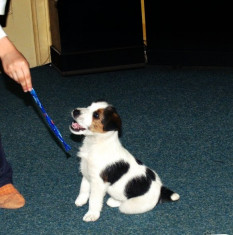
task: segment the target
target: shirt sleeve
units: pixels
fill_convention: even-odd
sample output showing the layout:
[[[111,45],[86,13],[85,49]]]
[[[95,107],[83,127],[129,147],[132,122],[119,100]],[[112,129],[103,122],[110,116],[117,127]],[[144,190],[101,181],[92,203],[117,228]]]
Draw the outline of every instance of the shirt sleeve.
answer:
[[[0,15],[4,15],[5,13],[5,8],[7,0],[0,0]]]
[[[0,15],[4,15],[5,13],[5,8],[7,0],[0,0]],[[6,34],[2,28],[0,24],[0,40],[1,38],[6,36]]]
[[[0,39],[6,36],[7,36],[3,29],[2,28],[0,24]]]
[[[0,0],[0,15],[4,15],[5,13],[6,1],[8,0]]]

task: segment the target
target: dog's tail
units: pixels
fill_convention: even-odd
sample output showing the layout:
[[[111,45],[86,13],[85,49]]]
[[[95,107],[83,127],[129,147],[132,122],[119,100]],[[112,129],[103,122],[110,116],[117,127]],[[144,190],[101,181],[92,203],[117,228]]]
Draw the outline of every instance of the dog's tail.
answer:
[[[167,202],[171,202],[179,200],[180,197],[179,194],[178,194],[167,188],[163,186],[162,185],[161,190],[160,196],[159,203]]]

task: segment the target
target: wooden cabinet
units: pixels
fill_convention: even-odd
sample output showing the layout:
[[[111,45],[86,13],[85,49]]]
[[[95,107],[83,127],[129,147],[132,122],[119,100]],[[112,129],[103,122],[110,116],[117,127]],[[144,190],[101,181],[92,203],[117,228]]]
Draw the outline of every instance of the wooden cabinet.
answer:
[[[63,0],[49,0],[49,6],[52,42],[51,51],[51,60],[53,65],[64,75],[78,73],[86,73],[100,71],[105,71],[143,66],[145,64],[143,36],[142,29],[141,0],[121,0],[115,1],[103,0],[99,1]]]

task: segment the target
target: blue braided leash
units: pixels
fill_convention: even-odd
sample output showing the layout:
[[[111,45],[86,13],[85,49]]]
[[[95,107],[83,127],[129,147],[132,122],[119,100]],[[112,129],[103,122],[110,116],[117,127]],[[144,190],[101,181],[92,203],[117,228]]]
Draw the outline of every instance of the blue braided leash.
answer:
[[[34,89],[33,88],[30,92],[35,102],[38,106],[42,112],[45,118],[51,129],[59,140],[60,140],[62,144],[63,144],[66,151],[69,151],[71,148],[64,140],[60,132],[56,126],[55,125],[52,119],[50,118],[45,110],[42,105]]]

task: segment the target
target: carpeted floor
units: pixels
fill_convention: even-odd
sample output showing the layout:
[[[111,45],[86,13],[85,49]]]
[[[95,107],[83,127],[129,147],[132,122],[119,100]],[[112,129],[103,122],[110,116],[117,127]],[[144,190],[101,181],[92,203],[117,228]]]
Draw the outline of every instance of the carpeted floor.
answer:
[[[48,65],[32,69],[33,86],[46,110],[61,132],[67,142],[72,148],[68,156],[50,131],[34,104],[30,95],[22,93],[20,87],[10,80],[0,75],[0,131],[6,154],[13,167],[15,184],[25,197],[27,202],[24,208],[17,210],[8,210],[0,209],[0,235],[43,234],[53,235],[64,234],[170,234],[233,234],[233,94],[233,69],[227,68],[186,68],[174,69],[163,67],[148,67],[140,69],[66,77],[62,77],[53,67]],[[115,208],[109,208],[105,203],[100,219],[93,223],[86,223],[81,220],[88,207],[77,208],[74,203],[80,186],[79,159],[75,156],[81,141],[70,134],[68,127],[71,121],[70,112],[75,107],[86,106],[96,99],[105,99],[116,107],[123,121],[123,130],[122,143],[127,149],[143,162],[156,170],[166,185],[180,194],[181,198],[179,202],[160,204],[153,210],[147,213],[136,215],[123,215]]]

